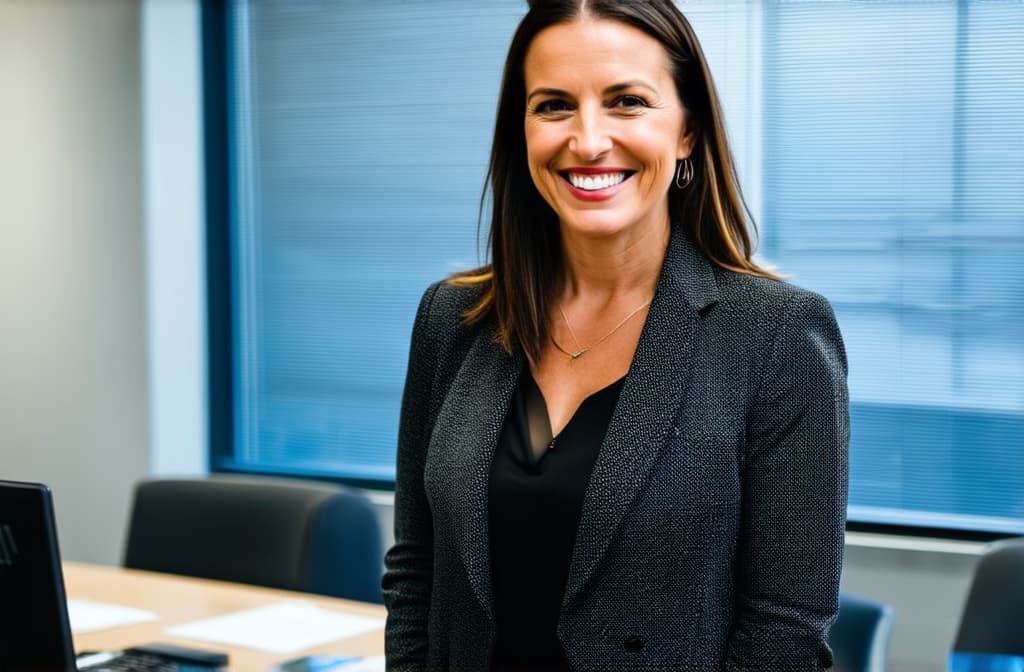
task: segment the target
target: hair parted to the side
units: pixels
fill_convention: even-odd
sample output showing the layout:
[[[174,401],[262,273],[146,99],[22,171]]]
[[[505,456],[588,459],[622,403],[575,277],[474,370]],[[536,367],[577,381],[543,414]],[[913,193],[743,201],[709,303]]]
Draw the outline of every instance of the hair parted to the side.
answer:
[[[726,135],[722,111],[706,60],[691,26],[671,0],[529,0],[529,10],[515,31],[506,60],[499,98],[493,143],[484,192],[492,195],[492,216],[488,239],[491,258],[488,266],[454,275],[448,282],[458,285],[477,285],[483,288],[479,301],[464,315],[468,323],[476,323],[493,316],[496,323],[495,339],[509,352],[520,347],[531,362],[538,358],[548,334],[547,318],[551,304],[562,287],[564,267],[558,217],[536,189],[529,172],[523,122],[526,106],[524,63],[529,46],[538,33],[548,27],[586,17],[618,21],[643,31],[661,44],[670,58],[675,85],[686,113],[687,132],[694,133],[692,181],[683,189],[672,187],[669,194],[669,224],[684,234],[712,263],[735,272],[773,278],[778,276],[752,261],[751,219],[743,197]]]

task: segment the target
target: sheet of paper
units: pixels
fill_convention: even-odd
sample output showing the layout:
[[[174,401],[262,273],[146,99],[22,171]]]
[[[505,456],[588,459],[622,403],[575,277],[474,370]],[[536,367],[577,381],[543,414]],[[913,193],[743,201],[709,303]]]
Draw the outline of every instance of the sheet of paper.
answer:
[[[155,620],[159,617],[156,613],[124,606],[103,603],[86,600],[72,599],[67,601],[69,616],[72,632],[76,634],[87,633],[110,628]]]
[[[328,642],[383,628],[384,619],[342,614],[323,609],[310,602],[295,601],[281,603],[174,626],[165,631],[172,635],[207,642],[237,646],[284,654],[315,647]]]

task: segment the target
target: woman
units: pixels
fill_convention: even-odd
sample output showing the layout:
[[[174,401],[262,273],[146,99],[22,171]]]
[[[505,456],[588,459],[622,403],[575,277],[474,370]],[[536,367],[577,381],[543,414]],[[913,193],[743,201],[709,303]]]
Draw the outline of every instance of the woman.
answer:
[[[689,25],[670,0],[536,0],[517,30],[506,61],[489,174],[493,198],[491,265],[435,285],[426,292],[416,319],[401,420],[395,503],[395,545],[386,556],[387,656],[390,670],[818,670],[832,666],[825,635],[837,609],[845,509],[848,429],[845,355],[833,315],[825,299],[779,281],[753,262],[741,199],[707,65]]]

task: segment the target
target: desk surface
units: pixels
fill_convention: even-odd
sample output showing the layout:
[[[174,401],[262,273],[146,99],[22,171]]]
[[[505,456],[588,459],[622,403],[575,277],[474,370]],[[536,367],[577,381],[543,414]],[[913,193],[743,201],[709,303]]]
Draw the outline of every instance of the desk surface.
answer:
[[[325,654],[363,656],[382,655],[384,650],[383,629],[346,639],[338,640],[313,649],[284,655],[172,637],[163,631],[167,627],[204,618],[296,599],[313,602],[322,608],[343,613],[384,618],[386,609],[378,605],[264,588],[111,567],[65,562],[63,568],[68,599],[85,599],[148,610],[158,613],[159,620],[73,636],[76,650],[109,650],[158,641],[227,652],[230,657],[230,670],[256,672],[264,670],[273,663],[309,654]]]

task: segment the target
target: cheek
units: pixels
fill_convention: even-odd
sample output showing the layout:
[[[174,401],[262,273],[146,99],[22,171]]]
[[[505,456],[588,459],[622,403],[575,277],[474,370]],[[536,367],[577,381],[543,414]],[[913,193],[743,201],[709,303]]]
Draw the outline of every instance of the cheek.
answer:
[[[541,168],[550,162],[554,157],[556,146],[551,133],[542,128],[532,128],[528,126],[525,135],[527,154],[528,160],[532,167],[535,166]]]
[[[548,200],[547,196],[552,192],[553,188],[552,184],[558,177],[549,168],[557,153],[558,141],[550,136],[552,135],[541,130],[526,128],[526,137],[527,161],[529,172],[536,188]]]
[[[678,136],[674,131],[674,127],[667,124],[663,126],[652,127],[643,137],[638,137],[638,141],[643,148],[643,152],[648,166],[647,179],[649,189],[663,191],[674,177],[676,165],[676,154],[678,146]]]
[[[659,192],[666,191],[670,182],[674,178],[675,164],[674,151],[675,147],[666,147],[663,141],[651,143],[646,154],[646,168],[643,175],[645,192]]]
[[[529,161],[529,171],[533,185],[544,200],[550,204],[552,203],[551,193],[552,189],[550,185],[550,179],[542,168]]]

